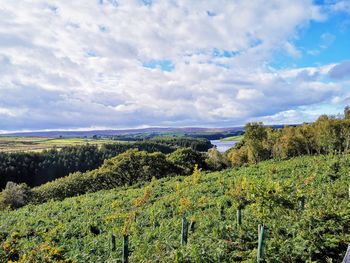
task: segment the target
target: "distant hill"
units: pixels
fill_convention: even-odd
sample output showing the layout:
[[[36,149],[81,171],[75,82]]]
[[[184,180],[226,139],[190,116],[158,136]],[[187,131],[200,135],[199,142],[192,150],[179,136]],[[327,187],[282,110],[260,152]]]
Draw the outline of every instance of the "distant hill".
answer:
[[[244,126],[237,126],[239,127],[217,128],[211,128],[189,127],[178,128],[166,127],[157,127],[137,129],[103,130],[75,131],[44,131],[22,132],[18,132],[12,133],[2,134],[2,136],[17,136],[40,137],[52,137],[56,138],[61,136],[64,137],[91,137],[95,135],[101,137],[119,136],[126,137],[130,136],[133,137],[138,137],[142,138],[146,135],[155,136],[178,136],[199,137],[203,135],[202,137],[210,137],[213,135],[218,134],[220,138],[231,136],[239,135],[244,132]],[[285,125],[271,125],[275,128],[280,128]]]
[[[152,128],[132,129],[110,130],[100,130],[78,131],[44,131],[22,132],[8,133],[2,135],[21,136],[27,136],[34,137],[32,136],[41,137],[57,137],[61,136],[66,137],[91,137],[95,135],[100,136],[117,136],[124,135],[147,134],[173,134],[177,133],[181,134],[194,133],[211,133],[232,132],[243,131],[245,127],[220,128],[210,128],[188,127],[181,128],[161,127],[156,127]]]

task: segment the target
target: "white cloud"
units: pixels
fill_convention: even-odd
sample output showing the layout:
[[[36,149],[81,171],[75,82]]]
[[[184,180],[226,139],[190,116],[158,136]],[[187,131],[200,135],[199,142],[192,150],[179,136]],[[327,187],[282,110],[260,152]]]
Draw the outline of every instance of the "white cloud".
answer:
[[[230,1],[226,0],[210,1],[155,1],[147,6],[141,0],[100,1],[25,0],[20,2],[10,1],[3,3],[0,12],[0,130],[73,128],[90,127],[110,127],[117,128],[147,125],[239,125],[251,118],[276,114],[301,106],[329,101],[340,93],[335,84],[322,82],[324,73],[321,68],[305,69],[304,75],[293,74],[293,70],[272,71],[265,66],[272,58],[276,50],[286,49],[289,54],[298,58],[300,52],[290,42],[297,34],[299,28],[306,27],[311,20],[325,19],[311,0],[284,1]],[[161,61],[170,61],[175,68],[170,71],[162,71]],[[150,61],[159,61],[154,69],[142,66]],[[21,114],[13,114],[15,107]],[[320,72],[316,77],[312,71]]]
[[[331,7],[332,10],[334,11],[341,12],[345,12],[350,13],[350,1],[348,0],[342,0],[335,2]]]
[[[300,58],[302,54],[301,54],[300,50],[299,50],[292,44],[288,42],[285,43],[285,48],[288,54],[291,56],[295,58]]]

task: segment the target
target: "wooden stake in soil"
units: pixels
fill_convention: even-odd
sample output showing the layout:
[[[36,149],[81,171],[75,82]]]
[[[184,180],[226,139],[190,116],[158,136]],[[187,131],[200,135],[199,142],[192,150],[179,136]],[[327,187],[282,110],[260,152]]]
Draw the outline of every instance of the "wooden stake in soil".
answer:
[[[258,228],[258,243],[257,258],[257,262],[259,263],[263,261],[264,253],[264,246],[265,230],[265,226],[263,225],[259,225]]]
[[[123,251],[122,256],[122,263],[128,263],[129,249],[128,250],[129,242],[129,236],[127,235],[123,235],[123,248],[122,253]]]
[[[237,224],[239,227],[242,223],[242,210],[243,209],[239,208],[237,210]]]
[[[185,216],[184,218],[183,216],[182,220],[182,224],[181,239],[181,244],[183,245],[187,244],[188,236],[188,222]]]

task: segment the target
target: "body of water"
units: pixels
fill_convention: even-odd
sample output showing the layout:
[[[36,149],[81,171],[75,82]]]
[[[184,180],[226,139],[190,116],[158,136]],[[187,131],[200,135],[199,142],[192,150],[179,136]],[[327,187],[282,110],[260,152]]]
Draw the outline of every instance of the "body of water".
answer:
[[[222,153],[233,147],[237,142],[239,142],[238,140],[228,141],[212,140],[211,139],[211,143],[216,146],[217,150]]]

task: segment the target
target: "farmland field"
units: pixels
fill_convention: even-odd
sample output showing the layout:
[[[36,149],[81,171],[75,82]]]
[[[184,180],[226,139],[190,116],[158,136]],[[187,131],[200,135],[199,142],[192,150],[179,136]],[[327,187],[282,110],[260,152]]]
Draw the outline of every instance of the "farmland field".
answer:
[[[350,155],[326,155],[324,156],[299,157],[284,161],[267,161],[241,168],[232,168],[220,172],[196,174],[189,177],[176,177],[160,179],[144,186],[136,185],[126,188],[119,188],[68,198],[63,201],[53,201],[40,205],[29,205],[14,211],[3,211],[0,215],[0,261],[39,262],[120,262],[122,251],[122,235],[129,235],[129,262],[255,262],[258,247],[257,228],[259,224],[265,224],[264,257],[266,262],[341,262],[350,239],[350,207],[348,189],[349,185]],[[189,222],[195,222],[190,229],[187,244],[181,244],[181,221],[184,215]],[[112,233],[116,237],[115,250],[112,241]],[[236,217],[239,210],[243,217]]]
[[[96,145],[100,145],[108,143],[114,143],[118,141],[106,139],[80,138],[56,138],[34,137],[27,137],[5,136],[0,136],[0,151],[4,152],[27,151],[40,151],[53,148],[61,148],[66,146],[83,145],[87,144],[87,143]]]
[[[237,136],[232,136],[221,139],[221,141],[241,141],[244,137],[244,135],[239,135]]]

